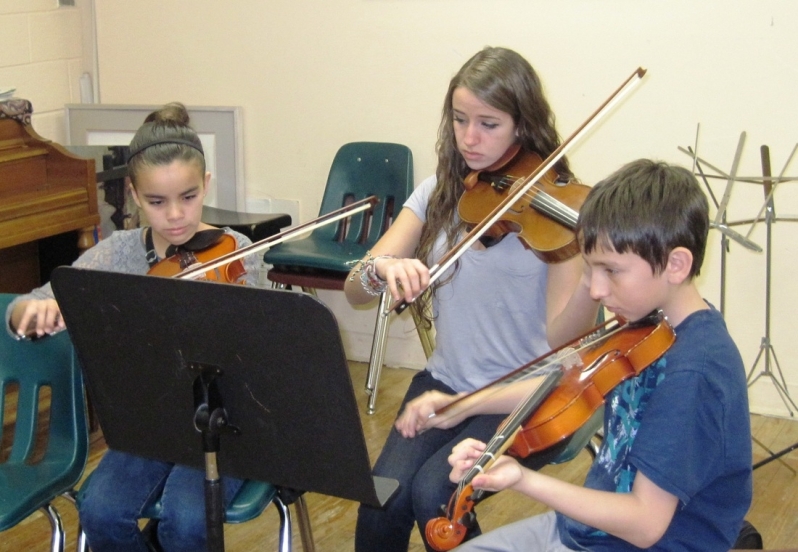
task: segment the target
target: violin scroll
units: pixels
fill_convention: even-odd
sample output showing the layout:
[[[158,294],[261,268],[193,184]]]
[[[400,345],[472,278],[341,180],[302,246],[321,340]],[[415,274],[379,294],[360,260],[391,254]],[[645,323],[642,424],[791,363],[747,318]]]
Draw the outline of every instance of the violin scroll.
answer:
[[[474,525],[475,517],[473,510],[475,503],[472,497],[474,490],[469,482],[461,492],[451,499],[456,503],[449,505],[447,515],[430,520],[425,527],[425,536],[428,544],[434,549],[440,552],[451,550],[461,544],[469,529]]]

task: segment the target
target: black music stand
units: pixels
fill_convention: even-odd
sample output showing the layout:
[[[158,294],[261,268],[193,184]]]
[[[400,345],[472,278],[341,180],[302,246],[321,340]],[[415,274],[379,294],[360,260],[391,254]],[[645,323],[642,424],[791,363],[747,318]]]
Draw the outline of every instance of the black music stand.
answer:
[[[209,455],[223,475],[265,481],[281,487],[336,496],[379,507],[385,503],[399,484],[395,481],[371,476],[371,468],[353,389],[336,321],[329,309],[310,295],[238,285],[114,273],[60,266],[53,272],[53,289],[84,370],[86,383],[109,448],[163,461],[206,469],[206,514],[210,550],[224,550],[221,497],[205,460]]]

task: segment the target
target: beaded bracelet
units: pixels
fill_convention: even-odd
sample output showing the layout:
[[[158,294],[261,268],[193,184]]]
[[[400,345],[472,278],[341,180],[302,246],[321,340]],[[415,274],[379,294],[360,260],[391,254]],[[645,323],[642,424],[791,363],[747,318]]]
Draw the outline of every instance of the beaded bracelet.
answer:
[[[377,274],[375,264],[378,260],[385,259],[393,259],[397,257],[390,255],[381,255],[374,258],[368,250],[366,254],[367,257],[365,261],[361,260],[356,261],[352,264],[359,265],[350,278],[351,282],[354,278],[355,274],[360,273],[360,279],[364,289],[369,295],[377,296],[383,293],[388,288],[387,281],[383,279]]]

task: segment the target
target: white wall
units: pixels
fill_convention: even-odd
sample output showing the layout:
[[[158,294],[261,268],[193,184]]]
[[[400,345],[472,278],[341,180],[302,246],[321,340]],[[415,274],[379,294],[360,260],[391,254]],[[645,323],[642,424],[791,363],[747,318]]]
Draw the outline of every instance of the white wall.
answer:
[[[415,156],[417,182],[434,170],[434,145],[443,94],[450,77],[468,57],[485,45],[506,45],[524,54],[540,72],[563,135],[568,136],[638,65],[649,69],[643,83],[571,153],[574,170],[587,183],[593,183],[627,161],[643,156],[690,164],[676,147],[694,145],[699,122],[698,154],[728,172],[741,131],[748,133],[739,175],[760,175],[759,145],[770,145],[774,173],[779,174],[798,138],[797,68],[798,3],[788,0],[689,1],[567,0],[242,0],[235,1],[95,0],[99,61],[99,93],[103,103],[158,103],[177,100],[193,105],[242,105],[248,196],[298,199],[303,221],[316,216],[331,158],[342,143],[355,140],[395,141],[409,145]],[[753,366],[764,330],[765,257],[732,244],[727,273],[727,320],[748,367]],[[798,398],[798,340],[792,341],[791,314],[796,309],[794,223],[785,221],[774,226],[772,341],[793,396]],[[374,314],[352,312],[339,295],[328,297],[345,331],[350,357],[364,357]],[[737,183],[729,207],[729,221],[755,217],[763,197],[761,186]],[[718,304],[720,271],[719,236],[715,231],[700,284],[708,299]],[[752,388],[752,403],[757,411],[787,414],[767,379]],[[420,350],[393,341],[388,363],[408,365],[421,362]],[[794,182],[777,189],[777,213],[798,215]],[[761,223],[751,237],[764,246],[764,229]],[[393,325],[397,337],[407,336],[406,326]],[[721,196],[725,182],[713,181],[714,192]],[[798,161],[785,174],[798,175]]]
[[[83,37],[88,34],[83,27],[87,20],[85,7],[87,1],[81,0],[78,7],[58,7],[57,0],[6,0],[0,3],[0,90],[15,88],[14,97],[30,100],[33,106],[32,126],[40,135],[63,144],[65,140],[63,105],[67,103],[80,101],[79,77],[85,71]]]

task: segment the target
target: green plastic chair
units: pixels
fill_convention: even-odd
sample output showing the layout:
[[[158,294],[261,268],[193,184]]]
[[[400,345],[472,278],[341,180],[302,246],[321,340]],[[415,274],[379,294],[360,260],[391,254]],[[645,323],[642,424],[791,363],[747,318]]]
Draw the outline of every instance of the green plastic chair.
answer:
[[[361,259],[385,232],[413,190],[413,161],[410,149],[399,143],[355,142],[346,144],[339,149],[331,166],[319,214],[320,216],[373,195],[380,199],[372,214],[359,213],[336,224],[330,224],[314,230],[307,238],[281,243],[264,254],[264,261],[273,267],[267,272],[273,288],[299,287],[306,292],[314,294],[316,289],[343,290],[347,275],[352,267],[349,263]],[[365,391],[369,394],[368,413],[374,413],[379,375],[384,360],[389,317],[385,314],[391,299],[389,293],[382,293],[375,328]]]
[[[298,524],[303,551],[312,552],[316,549],[310,528],[309,517],[303,495],[293,497],[271,484],[252,480],[245,481],[225,511],[225,522],[233,524],[246,522],[258,517],[270,503],[274,503],[278,510],[280,519],[279,552],[288,552],[292,551],[292,525],[289,507],[290,503],[294,502],[298,518]],[[161,516],[162,506],[160,497],[156,497],[153,501],[144,507],[140,519],[158,520]],[[85,533],[79,527],[79,535],[76,548],[77,552],[88,552],[88,545]],[[91,475],[89,475],[73,499],[78,509],[83,497],[83,492]]]
[[[0,465],[0,532],[12,528],[38,510],[42,510],[51,524],[51,551],[63,551],[65,544],[64,530],[59,513],[51,503],[54,498],[70,490],[79,480],[85,467],[88,451],[88,436],[84,392],[80,367],[67,332],[62,332],[56,335],[35,341],[16,341],[5,335],[0,336],[0,420],[3,415],[3,409],[9,385],[18,384],[18,401],[13,442],[9,458]],[[39,399],[42,389],[49,387],[51,392],[49,425],[46,450],[40,460],[31,463],[36,447]],[[8,305],[16,294],[0,294],[0,313],[4,314]]]

